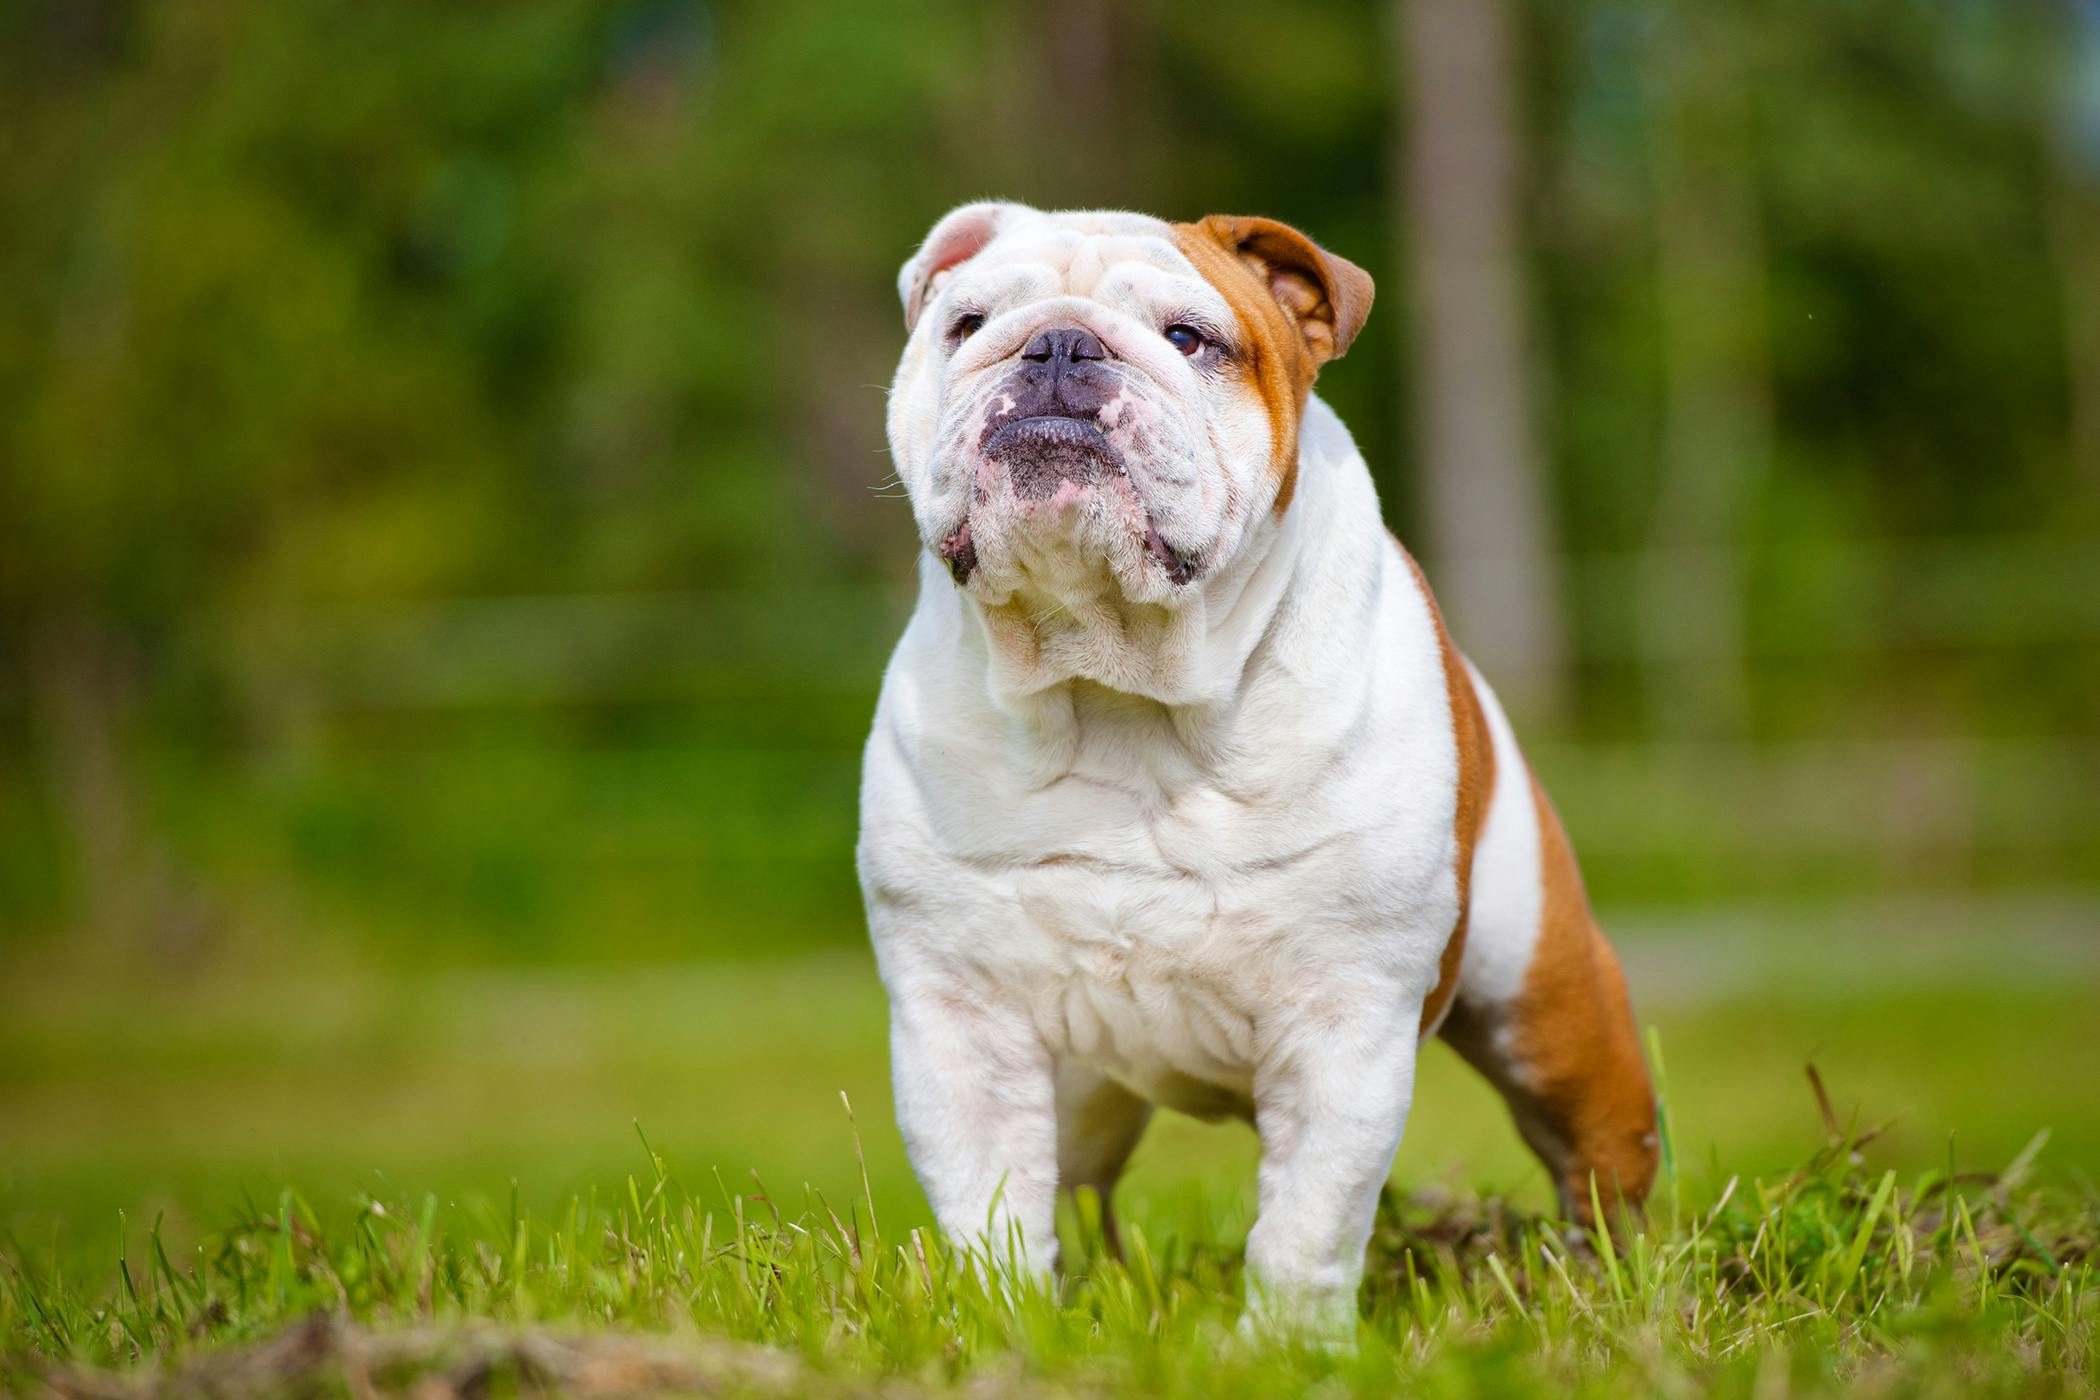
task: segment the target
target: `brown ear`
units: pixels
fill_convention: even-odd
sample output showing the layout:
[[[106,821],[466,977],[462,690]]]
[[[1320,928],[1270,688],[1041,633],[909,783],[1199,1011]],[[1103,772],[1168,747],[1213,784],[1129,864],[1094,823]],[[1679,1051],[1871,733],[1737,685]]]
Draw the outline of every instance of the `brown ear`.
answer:
[[[1364,325],[1374,297],[1374,281],[1361,267],[1325,250],[1292,226],[1267,218],[1212,215],[1201,220],[1197,227],[1253,267],[1301,334],[1315,367],[1341,356]]]
[[[1008,202],[986,201],[958,206],[937,222],[918,251],[899,270],[898,287],[904,310],[907,332],[915,326],[921,312],[937,291],[936,278],[980,253],[997,235],[1003,223],[1012,214],[1025,211],[1025,206]]]

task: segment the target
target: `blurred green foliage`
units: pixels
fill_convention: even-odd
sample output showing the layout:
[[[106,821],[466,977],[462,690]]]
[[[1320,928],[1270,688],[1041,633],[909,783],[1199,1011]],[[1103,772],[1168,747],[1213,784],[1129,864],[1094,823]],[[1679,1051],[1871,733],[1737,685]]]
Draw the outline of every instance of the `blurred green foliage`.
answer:
[[[1362,440],[1403,538],[1419,524],[1408,395],[1408,211],[1393,189],[1403,105],[1385,8],[1350,2],[980,6],[958,0],[421,4],[16,0],[0,23],[0,950],[61,943],[173,961],[329,939],[408,958],[629,957],[755,952],[859,937],[850,861],[859,738],[912,575],[908,514],[883,494],[882,387],[901,341],[893,270],[940,212],[974,196],[1287,217],[1375,272],[1381,305],[1359,347],[1321,385]],[[2090,4],[1784,0],[1695,10],[1639,0],[1542,0],[1519,7],[1525,253],[1559,575],[1572,601],[1573,702],[1537,749],[1606,902],[2100,883],[2100,567],[2100,19]],[[1728,517],[1748,600],[1740,640],[1658,665],[1640,613],[1672,432],[1696,444],[1705,420],[1672,395],[1710,330],[1770,435]],[[1677,736],[1659,722],[1684,666],[1739,668],[1748,700],[1736,729]]]

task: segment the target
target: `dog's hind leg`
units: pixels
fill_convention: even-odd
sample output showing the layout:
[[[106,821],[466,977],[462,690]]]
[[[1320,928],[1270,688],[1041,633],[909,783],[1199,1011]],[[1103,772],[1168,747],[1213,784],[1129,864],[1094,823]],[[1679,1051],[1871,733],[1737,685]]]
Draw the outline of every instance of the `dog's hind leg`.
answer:
[[[1062,1061],[1056,1071],[1056,1095],[1059,1185],[1067,1194],[1090,1187],[1098,1197],[1103,1234],[1110,1249],[1120,1255],[1120,1244],[1111,1203],[1112,1190],[1149,1120],[1152,1105],[1111,1078],[1081,1063]]]
[[[1640,1203],[1655,1172],[1658,1143],[1655,1105],[1620,966],[1592,917],[1572,850],[1556,814],[1526,766],[1492,693],[1474,676],[1496,752],[1494,789],[1472,870],[1470,919],[1456,993],[1440,1034],[1506,1098],[1522,1137],[1548,1168],[1564,1211],[1579,1222],[1591,1222],[1591,1180],[1601,1203]]]

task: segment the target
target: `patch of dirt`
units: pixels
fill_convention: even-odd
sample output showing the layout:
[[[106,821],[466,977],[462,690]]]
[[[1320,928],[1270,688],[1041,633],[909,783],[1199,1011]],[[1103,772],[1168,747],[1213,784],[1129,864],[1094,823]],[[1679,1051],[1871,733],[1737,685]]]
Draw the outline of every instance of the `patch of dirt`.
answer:
[[[248,1400],[252,1397],[402,1395],[417,1400],[475,1400],[493,1394],[599,1397],[678,1395],[777,1395],[810,1391],[814,1378],[796,1358],[762,1346],[719,1340],[471,1326],[374,1332],[320,1315],[260,1343],[201,1354],[160,1369],[129,1372],[57,1367],[33,1378],[43,1395],[68,1400],[146,1400],[154,1396],[192,1400]]]

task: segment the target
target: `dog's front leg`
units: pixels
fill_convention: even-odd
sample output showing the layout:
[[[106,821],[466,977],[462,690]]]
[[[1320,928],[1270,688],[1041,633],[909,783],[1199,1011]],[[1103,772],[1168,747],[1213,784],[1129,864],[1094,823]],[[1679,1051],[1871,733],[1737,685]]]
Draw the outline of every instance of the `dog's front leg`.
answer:
[[[1046,1277],[1056,1263],[1057,1126],[1053,1061],[1031,1021],[1020,1008],[989,1003],[963,988],[921,988],[893,997],[891,1037],[897,1117],[910,1159],[944,1233],[956,1244],[984,1252],[997,1267]]]
[[[1397,1006],[1336,1021],[1316,1016],[1291,1029],[1255,1077],[1255,1124],[1261,1140],[1259,1214],[1247,1242],[1248,1298],[1243,1330],[1285,1332],[1334,1347],[1354,1345],[1357,1293],[1376,1205],[1401,1139],[1412,1094],[1417,1034],[1415,1009]]]

